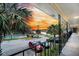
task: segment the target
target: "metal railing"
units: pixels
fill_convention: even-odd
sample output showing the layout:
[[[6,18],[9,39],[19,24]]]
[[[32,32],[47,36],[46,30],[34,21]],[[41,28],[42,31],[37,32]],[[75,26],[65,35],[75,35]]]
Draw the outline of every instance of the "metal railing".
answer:
[[[52,56],[54,53],[51,52],[53,47],[55,48],[56,45],[50,42],[49,43],[51,47],[49,49],[45,49],[41,52],[40,53],[36,53],[33,49],[33,52],[35,52],[35,56]],[[31,50],[32,49],[28,48],[23,50],[10,55],[8,56],[15,56],[21,53],[22,53],[22,56],[25,56],[25,51]]]
[[[42,52],[38,53],[37,54],[34,50],[35,53],[35,56],[55,56],[59,55],[59,47],[60,49],[59,44],[61,43],[49,42],[50,46],[50,48],[46,49],[44,48]],[[10,55],[8,56],[14,56],[19,54],[22,53],[22,56],[25,56],[25,51],[31,50],[32,49],[28,48],[23,50]],[[62,48],[63,48],[68,39],[68,34],[64,35],[67,37],[64,37],[64,40],[66,40],[61,42]],[[64,45],[63,46],[63,44],[64,44]]]
[[[50,46],[51,47],[47,49],[43,48],[45,49],[41,52],[40,53],[36,53],[36,56],[52,56],[60,54],[59,53],[59,51],[57,49],[58,49],[58,44],[51,42],[49,42]],[[57,48],[56,48],[56,47],[57,47]],[[57,50],[57,51],[56,51],[56,50]]]
[[[10,55],[8,56],[14,56],[18,54],[22,53],[23,56],[25,56],[25,51],[29,50],[31,48],[28,48],[23,50]]]
[[[59,47],[60,49],[59,44],[61,43],[55,43],[55,41],[53,42],[49,42],[50,48],[46,49],[44,48],[42,52],[36,53],[33,49],[33,52],[35,52],[35,56],[56,56],[60,55],[59,52]],[[63,48],[66,43],[68,39],[68,33],[67,35],[66,33],[64,38],[60,38],[62,39],[61,44],[62,48],[61,49]],[[14,56],[18,54],[22,53],[23,56],[25,56],[25,51],[32,50],[30,48],[26,49],[25,49],[21,51],[15,53],[9,56]]]

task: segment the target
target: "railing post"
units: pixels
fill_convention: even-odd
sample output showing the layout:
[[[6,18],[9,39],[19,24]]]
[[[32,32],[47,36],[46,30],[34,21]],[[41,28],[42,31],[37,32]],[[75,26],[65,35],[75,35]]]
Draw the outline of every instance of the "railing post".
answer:
[[[44,54],[46,57],[46,49],[44,49]]]
[[[2,54],[1,44],[2,40],[2,34],[0,34],[0,57]]]
[[[0,44],[0,57],[2,53],[1,48],[1,41]]]
[[[66,25],[67,37],[67,41],[68,39],[68,23],[66,21]]]
[[[35,50],[35,56],[37,56],[36,49]]]
[[[59,55],[60,55],[62,48],[61,36],[61,16],[58,14],[59,26]]]
[[[23,52],[23,57],[24,55],[24,50]]]

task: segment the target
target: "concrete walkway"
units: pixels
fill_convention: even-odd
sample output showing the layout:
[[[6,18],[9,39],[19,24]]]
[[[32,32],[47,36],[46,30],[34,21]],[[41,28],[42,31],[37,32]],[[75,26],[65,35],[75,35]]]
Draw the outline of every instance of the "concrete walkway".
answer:
[[[77,33],[73,33],[66,44],[62,50],[62,51],[61,55],[66,56],[79,56],[79,35]]]

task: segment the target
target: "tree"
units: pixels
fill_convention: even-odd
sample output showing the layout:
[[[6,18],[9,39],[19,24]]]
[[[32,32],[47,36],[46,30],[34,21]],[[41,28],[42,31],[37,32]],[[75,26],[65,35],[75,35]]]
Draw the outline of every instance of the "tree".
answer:
[[[10,3],[12,4],[5,3],[7,4],[3,3],[0,3],[0,56],[2,54],[1,51],[1,46],[2,36],[4,35],[5,37],[5,34],[9,34],[19,32],[23,34],[27,32],[29,31],[30,31],[29,26],[25,23],[26,19],[26,17],[32,16],[31,13],[32,12],[25,8],[18,8],[18,4]],[[25,31],[26,31],[26,32],[25,32]]]
[[[47,33],[52,34],[55,36],[55,35],[59,33],[59,25],[53,25],[49,26]]]

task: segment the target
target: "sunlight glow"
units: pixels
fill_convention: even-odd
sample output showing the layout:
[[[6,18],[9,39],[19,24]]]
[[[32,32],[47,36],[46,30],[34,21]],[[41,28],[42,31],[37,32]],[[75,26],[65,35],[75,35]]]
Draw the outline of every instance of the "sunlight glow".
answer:
[[[49,26],[53,24],[56,25],[54,24],[58,24],[58,20],[53,18],[50,16],[46,14],[40,10],[34,7],[35,8],[30,9],[33,11],[32,14],[32,18],[30,18],[30,20],[28,22],[29,26],[33,29],[31,30],[37,30],[38,28],[38,24],[39,26],[40,31],[41,30],[45,30],[48,29]]]

